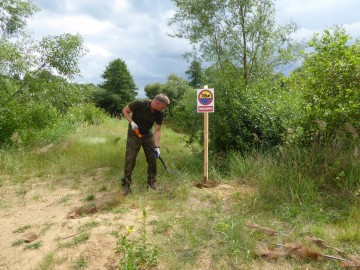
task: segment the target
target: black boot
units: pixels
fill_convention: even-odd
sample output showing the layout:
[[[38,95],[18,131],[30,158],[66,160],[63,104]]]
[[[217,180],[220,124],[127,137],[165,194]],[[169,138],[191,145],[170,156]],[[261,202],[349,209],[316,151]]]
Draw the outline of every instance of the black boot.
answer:
[[[122,183],[121,191],[122,195],[128,195],[126,194],[131,193],[131,189],[130,184],[131,186],[131,180],[130,180],[126,178],[123,178],[121,179]]]
[[[157,181],[150,179],[152,180],[148,180],[148,187],[154,190],[160,190],[160,186],[155,182]]]

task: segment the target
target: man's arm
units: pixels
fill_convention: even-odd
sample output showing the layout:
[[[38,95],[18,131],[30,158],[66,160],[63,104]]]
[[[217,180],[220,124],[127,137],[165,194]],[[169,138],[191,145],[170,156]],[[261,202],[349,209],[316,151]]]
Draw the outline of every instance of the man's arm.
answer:
[[[156,123],[154,135],[154,140],[155,146],[159,146],[160,147],[161,130],[161,125],[157,125]]]
[[[123,115],[128,121],[130,123],[133,121],[130,115],[131,111],[132,112],[128,105],[122,110]]]

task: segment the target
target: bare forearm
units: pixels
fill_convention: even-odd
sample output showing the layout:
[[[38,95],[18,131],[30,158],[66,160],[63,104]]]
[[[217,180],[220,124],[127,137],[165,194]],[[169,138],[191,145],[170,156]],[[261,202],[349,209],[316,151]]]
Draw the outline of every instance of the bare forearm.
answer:
[[[131,111],[127,105],[122,111],[123,115],[128,122],[131,123],[133,121],[130,115]]]
[[[161,132],[161,127],[160,125],[156,125],[154,135],[154,140],[155,146],[160,146]]]

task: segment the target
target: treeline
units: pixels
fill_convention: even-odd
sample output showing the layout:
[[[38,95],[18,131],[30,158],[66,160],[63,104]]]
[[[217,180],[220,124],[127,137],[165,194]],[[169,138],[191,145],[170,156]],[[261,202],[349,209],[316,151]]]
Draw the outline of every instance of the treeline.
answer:
[[[173,127],[180,129],[188,135],[188,142],[202,142],[202,116],[196,112],[195,89],[207,85],[216,89],[216,113],[210,115],[211,150],[215,153],[228,153],[232,151],[243,153],[258,149],[263,151],[282,148],[290,144],[306,148],[337,146],[357,151],[360,125],[359,62],[359,40],[353,40],[341,26],[335,26],[315,35],[306,45],[292,39],[298,28],[294,22],[281,26],[275,23],[275,6],[272,0],[234,3],[230,1],[217,0],[211,1],[173,1],[178,9],[169,23],[177,27],[173,37],[189,39],[195,50],[187,54],[190,64],[187,71],[188,81],[173,74],[169,75],[167,83],[154,82],[144,88],[149,99],[163,91],[173,101],[167,113]],[[100,121],[104,114],[119,115],[123,107],[137,96],[137,87],[124,61],[120,59],[112,60],[102,74],[103,82],[99,85],[72,83],[71,79],[80,74],[79,59],[86,53],[81,36],[66,34],[45,37],[38,41],[33,39],[26,31],[26,19],[37,12],[38,8],[27,0],[10,0],[1,2],[0,79],[1,94],[0,101],[0,144],[11,143],[15,139],[30,142],[38,131],[51,129],[62,121],[67,124],[85,120],[90,123]],[[279,71],[300,60],[303,64],[286,77]]]
[[[175,104],[168,113],[172,124],[187,135],[189,143],[198,142],[202,143],[203,117],[196,110],[196,89],[206,85],[215,89],[215,113],[210,113],[210,147],[212,162],[223,175],[233,170],[234,159],[243,157],[245,161],[249,155],[271,156],[271,163],[277,175],[259,180],[261,184],[260,192],[263,198],[268,198],[269,202],[276,201],[303,203],[308,199],[309,206],[316,203],[320,198],[324,198],[325,203],[337,207],[340,198],[347,205],[355,205],[360,182],[360,41],[351,37],[342,26],[335,25],[320,33],[315,33],[307,43],[298,42],[293,37],[299,27],[293,22],[280,27],[275,21],[275,1],[238,1],[216,0],[210,1],[172,0],[178,9],[169,23],[178,29],[171,36],[188,39],[195,49],[187,54],[191,64],[186,72],[191,87],[174,93],[163,84],[155,83],[144,88],[148,95],[164,92],[175,97]],[[280,72],[296,62],[301,62],[301,66],[285,76]]]
[[[360,76],[360,42],[351,38],[341,26],[334,26],[321,33],[316,33],[306,45],[292,39],[298,27],[294,22],[281,27],[275,23],[275,6],[273,1],[251,1],[235,4],[231,1],[214,0],[209,2],[197,1],[173,1],[179,8],[170,22],[179,28],[174,36],[188,39],[196,49],[188,55],[194,59],[187,73],[193,86],[201,86],[206,84],[216,89],[216,113],[211,115],[210,128],[213,151],[218,152],[240,151],[244,153],[256,148],[264,150],[291,144],[313,147],[324,145],[331,148],[334,144],[346,147],[357,147],[360,127]],[[186,92],[175,110],[176,121],[186,130],[192,140],[201,140],[202,136],[199,132],[202,119],[196,116],[195,105],[191,91]],[[277,72],[300,60],[303,64],[287,77]],[[201,63],[206,63],[207,69],[201,68]]]
[[[56,36],[47,36],[37,41],[26,31],[26,20],[40,10],[29,0],[9,0],[0,2],[0,146],[9,145],[19,145],[46,144],[57,140],[75,128],[78,124],[92,124],[100,122],[106,117],[106,113],[113,114],[120,111],[122,106],[134,98],[137,94],[135,84],[125,64],[120,58],[111,62],[102,75],[104,82],[100,85],[73,83],[73,79],[80,74],[79,61],[87,52],[81,36],[66,33]]]

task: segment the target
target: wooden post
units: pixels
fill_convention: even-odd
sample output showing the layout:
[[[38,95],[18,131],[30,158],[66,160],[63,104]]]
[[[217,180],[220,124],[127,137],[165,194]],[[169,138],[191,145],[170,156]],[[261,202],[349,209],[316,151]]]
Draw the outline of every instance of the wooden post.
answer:
[[[205,184],[208,180],[208,112],[204,112],[204,182]],[[204,89],[208,89],[208,86],[206,85],[205,84]]]
[[[208,180],[208,112],[204,112],[204,182],[205,184]]]

